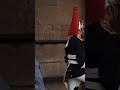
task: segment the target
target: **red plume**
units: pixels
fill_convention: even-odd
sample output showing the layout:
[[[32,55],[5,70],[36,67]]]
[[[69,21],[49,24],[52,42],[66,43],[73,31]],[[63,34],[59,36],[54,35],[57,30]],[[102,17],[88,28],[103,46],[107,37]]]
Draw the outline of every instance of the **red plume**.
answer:
[[[74,7],[73,10],[73,15],[71,25],[69,29],[68,35],[77,35],[78,33],[79,21],[79,16],[78,7]]]

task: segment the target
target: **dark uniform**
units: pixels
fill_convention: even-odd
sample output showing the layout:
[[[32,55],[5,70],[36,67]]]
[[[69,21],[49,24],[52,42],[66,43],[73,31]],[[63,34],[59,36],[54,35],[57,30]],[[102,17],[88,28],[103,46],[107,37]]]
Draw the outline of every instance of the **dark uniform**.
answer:
[[[67,46],[66,44],[65,51],[66,55],[65,58],[65,62],[68,63],[69,65],[68,66],[65,77],[65,79],[71,78],[75,78],[83,75],[84,73],[85,75],[85,68],[81,68],[84,64],[85,60],[84,47],[84,41],[82,41],[78,38],[76,37],[78,36],[75,36],[71,37],[68,41]],[[74,61],[78,63],[79,64],[73,64],[71,63],[70,65],[69,62],[69,60],[73,61],[74,63]],[[70,58],[69,56],[70,54]]]
[[[96,78],[90,76],[89,74],[90,70],[87,72],[86,73],[86,81],[92,82],[91,83],[91,87],[89,84],[90,87],[86,87],[86,90],[89,89],[87,90],[91,89],[94,90],[93,86],[94,88],[93,83],[100,83],[101,83],[105,90],[118,90],[119,84],[118,75],[119,77],[119,71],[118,67],[120,62],[120,39],[117,34],[111,34],[102,27],[100,23],[96,23],[91,25],[86,28],[86,41],[85,43],[86,49],[85,53],[86,51],[86,70],[89,69],[97,69],[98,67],[98,71],[95,72],[97,73],[98,72],[99,77],[96,76]],[[100,88],[97,90],[103,90],[102,88],[100,89]],[[85,83],[87,84],[87,82]],[[95,84],[97,85],[99,84]]]

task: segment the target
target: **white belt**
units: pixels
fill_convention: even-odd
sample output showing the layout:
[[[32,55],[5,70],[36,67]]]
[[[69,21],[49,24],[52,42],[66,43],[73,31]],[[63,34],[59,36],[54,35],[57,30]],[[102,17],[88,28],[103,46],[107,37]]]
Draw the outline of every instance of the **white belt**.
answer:
[[[76,61],[72,60],[69,59],[76,59],[76,55],[74,55],[68,54],[67,57],[69,58],[68,63],[71,64],[80,64]],[[80,68],[85,68],[85,62],[82,67]]]
[[[68,60],[68,63],[71,64],[80,64],[76,61],[72,60]],[[85,62],[84,65],[80,68],[85,68]]]
[[[76,59],[76,55],[67,54],[69,55],[66,56],[70,59]]]
[[[68,63],[71,64],[80,64],[76,61],[72,60],[68,60]]]

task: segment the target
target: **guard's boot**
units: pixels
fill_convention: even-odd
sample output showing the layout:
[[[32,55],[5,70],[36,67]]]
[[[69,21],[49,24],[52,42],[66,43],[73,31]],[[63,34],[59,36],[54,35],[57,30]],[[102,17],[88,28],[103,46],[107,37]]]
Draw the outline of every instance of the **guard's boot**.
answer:
[[[78,90],[79,88],[80,87],[75,87],[74,90]]]

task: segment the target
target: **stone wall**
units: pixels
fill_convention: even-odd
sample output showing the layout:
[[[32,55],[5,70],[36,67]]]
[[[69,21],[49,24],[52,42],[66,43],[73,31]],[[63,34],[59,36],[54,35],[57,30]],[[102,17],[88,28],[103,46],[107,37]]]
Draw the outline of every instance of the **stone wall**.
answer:
[[[68,38],[67,33],[70,26],[71,20],[72,20],[73,8],[75,6],[79,7],[80,13],[79,11],[80,17],[80,18],[84,20],[84,13],[85,11],[84,0],[35,0],[35,40],[67,40]],[[37,60],[39,60],[40,63],[42,68],[42,72],[43,78],[44,76],[46,90],[65,90],[65,87],[62,80],[66,69],[66,65],[64,62],[64,57],[65,53],[64,52],[64,48],[65,44],[43,44],[45,45],[36,44],[35,47],[35,56]],[[45,78],[49,78],[51,78],[49,77],[53,78],[52,83],[47,79],[46,81]]]
[[[84,4],[84,0],[36,0],[35,3],[35,39],[38,40],[67,40],[68,38],[67,33],[71,22],[73,11],[73,7],[78,5],[79,9],[80,18],[84,20],[84,12],[85,8]],[[46,45],[36,45],[35,48],[35,52],[36,60],[37,58],[40,62],[42,67],[43,72],[43,76],[46,77],[63,76],[65,71],[66,66],[64,62],[64,48],[65,44],[48,44]]]

